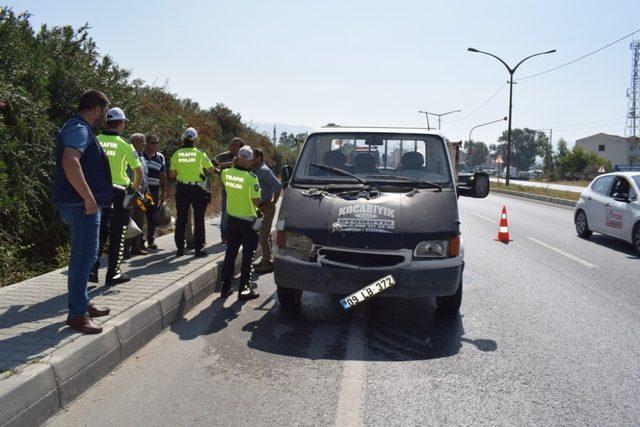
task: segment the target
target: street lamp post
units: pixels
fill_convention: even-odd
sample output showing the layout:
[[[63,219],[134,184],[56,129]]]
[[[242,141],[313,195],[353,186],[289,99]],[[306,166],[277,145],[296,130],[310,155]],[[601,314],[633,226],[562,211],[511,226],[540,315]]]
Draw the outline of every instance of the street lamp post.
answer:
[[[505,184],[509,185],[510,158],[511,150],[512,110],[513,77],[515,72],[519,66],[527,60],[533,57],[556,52],[556,49],[531,55],[520,61],[515,67],[511,68],[507,63],[497,56],[493,54],[470,47],[467,50],[471,52],[484,54],[493,57],[502,63],[508,71],[510,75],[510,79],[509,104],[508,123],[507,146],[506,171],[506,177]]]
[[[502,117],[504,118],[500,119],[480,124],[473,127],[471,129],[469,133],[468,142],[469,146],[468,147],[467,156],[470,157],[471,147],[471,137],[472,133],[476,128],[496,123],[507,120],[507,117]]]
[[[428,115],[429,117],[429,113],[426,111],[417,111],[421,114],[424,114],[426,119],[427,126],[427,130],[430,130],[429,120]]]
[[[427,121],[427,126],[429,129],[428,115],[433,115],[438,117],[438,130],[441,130],[441,117],[450,114],[460,112],[463,110],[453,110],[455,111],[451,111],[444,113],[433,113],[426,111],[419,111],[419,113],[424,114],[425,114]]]

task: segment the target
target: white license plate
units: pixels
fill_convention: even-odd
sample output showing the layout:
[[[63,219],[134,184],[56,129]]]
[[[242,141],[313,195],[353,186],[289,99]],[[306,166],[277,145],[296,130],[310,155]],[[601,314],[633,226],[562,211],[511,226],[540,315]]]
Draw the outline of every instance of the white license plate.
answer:
[[[396,284],[396,282],[392,275],[388,275],[370,284],[358,291],[340,300],[340,302],[345,310],[346,310],[372,297],[386,289]]]

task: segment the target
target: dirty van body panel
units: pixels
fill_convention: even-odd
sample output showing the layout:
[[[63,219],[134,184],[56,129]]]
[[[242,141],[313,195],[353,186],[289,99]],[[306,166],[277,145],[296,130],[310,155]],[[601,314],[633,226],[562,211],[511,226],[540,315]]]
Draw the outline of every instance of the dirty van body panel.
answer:
[[[306,196],[297,188],[289,188],[285,191],[280,218],[285,220],[286,229],[304,234],[311,238],[314,244],[367,249],[414,249],[418,243],[426,239],[460,235],[456,195],[454,191],[445,189],[441,193],[430,189],[423,189],[409,197],[408,192],[382,193],[377,197],[369,200],[362,198],[355,200],[347,200],[332,194],[326,196],[313,198]],[[448,211],[448,215],[441,214]]]
[[[426,133],[393,131],[390,136],[375,130],[367,131],[361,139],[356,132],[327,132],[313,133],[306,140],[288,186],[284,190],[278,223],[282,247],[274,247],[274,278],[278,288],[341,295],[350,294],[390,273],[397,283],[375,297],[448,297],[456,294],[461,285],[464,266],[464,251],[462,241],[457,255],[438,258],[416,258],[413,252],[421,241],[437,239],[447,241],[460,235],[456,185],[451,172],[449,156],[444,140],[439,136]],[[348,163],[339,167],[343,171],[332,176],[308,167],[312,162],[323,163],[313,156],[314,150],[326,153],[330,138],[337,140],[368,140],[373,141],[400,140],[394,147],[378,144],[376,149],[348,148],[354,155],[371,152],[384,163],[377,174],[354,176],[358,165]],[[393,159],[393,149],[412,152],[402,168],[397,163],[389,165]],[[326,161],[349,159],[336,153],[333,159],[325,157]],[[418,156],[420,144],[428,148]],[[331,142],[331,150],[336,151],[339,146]],[[316,145],[322,143],[326,144],[323,151]],[[289,235],[295,243],[288,247]]]

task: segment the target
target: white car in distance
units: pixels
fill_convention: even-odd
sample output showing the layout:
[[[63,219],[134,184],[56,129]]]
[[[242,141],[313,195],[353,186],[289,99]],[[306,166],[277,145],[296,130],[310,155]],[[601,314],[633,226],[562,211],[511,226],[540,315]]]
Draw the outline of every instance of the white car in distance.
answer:
[[[636,250],[640,253],[640,172],[616,172],[597,176],[582,193],[574,211],[574,220],[577,233],[581,238],[589,238],[594,231],[621,239],[633,244]]]

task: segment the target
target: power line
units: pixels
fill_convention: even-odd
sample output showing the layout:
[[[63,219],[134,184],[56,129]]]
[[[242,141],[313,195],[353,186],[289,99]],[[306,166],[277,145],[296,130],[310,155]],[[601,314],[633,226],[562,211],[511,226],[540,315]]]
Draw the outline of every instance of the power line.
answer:
[[[489,98],[478,107],[470,113],[462,118],[448,122],[449,123],[456,123],[465,120],[470,117],[481,109],[499,94],[502,90],[507,84],[508,83],[503,83]]]
[[[602,47],[573,60],[550,69],[534,74],[517,79],[517,81],[525,80],[545,74],[554,71],[572,64],[586,58],[607,48],[635,34],[640,32],[640,28]]]
[[[587,126],[592,125],[599,125],[597,124],[603,125],[614,122],[617,123],[623,119],[620,117],[613,118],[600,120],[578,123],[563,125],[553,126],[554,129],[563,129],[578,128]]]

